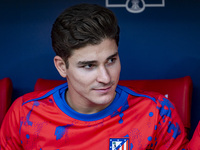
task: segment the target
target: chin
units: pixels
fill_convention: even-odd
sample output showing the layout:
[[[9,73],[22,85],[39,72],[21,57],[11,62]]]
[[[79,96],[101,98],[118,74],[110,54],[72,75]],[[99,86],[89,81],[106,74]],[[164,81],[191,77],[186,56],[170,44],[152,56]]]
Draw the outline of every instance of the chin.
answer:
[[[116,94],[111,94],[113,95],[108,95],[104,96],[98,100],[96,101],[101,105],[107,105],[111,103],[114,99],[114,95]]]

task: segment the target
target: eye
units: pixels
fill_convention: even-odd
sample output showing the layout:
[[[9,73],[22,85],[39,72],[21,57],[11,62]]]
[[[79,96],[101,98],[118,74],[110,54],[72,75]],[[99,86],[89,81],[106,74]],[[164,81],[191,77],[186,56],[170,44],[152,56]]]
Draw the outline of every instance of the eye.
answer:
[[[88,69],[92,69],[96,66],[93,64],[88,64],[81,67],[84,67],[82,68]]]
[[[110,58],[109,60],[108,58],[107,64],[109,65],[115,63],[116,59],[117,58]]]

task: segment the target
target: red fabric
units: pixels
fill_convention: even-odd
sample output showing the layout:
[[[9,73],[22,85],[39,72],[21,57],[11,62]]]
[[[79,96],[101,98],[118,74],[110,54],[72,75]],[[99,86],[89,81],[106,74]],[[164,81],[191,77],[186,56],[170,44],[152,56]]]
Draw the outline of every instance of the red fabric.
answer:
[[[185,77],[173,79],[164,79],[144,80],[120,80],[118,85],[122,85],[137,88],[135,89],[140,89],[149,91],[153,91],[158,92],[164,95],[168,94],[167,95],[171,102],[173,102],[178,112],[183,123],[187,133],[188,133],[191,126],[190,122],[191,118],[191,109],[192,89],[192,81],[190,76],[185,76]],[[65,80],[54,80],[38,79],[35,85],[34,91],[49,89],[59,85],[66,82]]]
[[[1,136],[1,149],[4,150],[23,149],[28,150],[32,149],[43,150],[49,149],[72,150],[107,150],[111,148],[110,138],[128,138],[130,143],[130,149],[136,150],[137,149],[174,150],[182,150],[182,148],[186,148],[186,144],[188,143],[182,122],[172,104],[163,96],[154,92],[146,92],[132,90],[127,88],[118,86],[116,90],[118,95],[110,106],[98,113],[90,115],[86,114],[81,114],[74,111],[67,106],[65,100],[65,92],[67,88],[66,84],[49,91],[33,92],[25,95],[17,99],[13,104],[9,110],[2,125]]]
[[[193,135],[192,139],[190,141],[188,148],[188,150],[200,150],[200,120]]]
[[[11,103],[12,89],[13,91],[12,82],[10,78],[2,78],[4,79],[0,79],[0,126],[1,126],[3,119],[7,111],[10,106]]]

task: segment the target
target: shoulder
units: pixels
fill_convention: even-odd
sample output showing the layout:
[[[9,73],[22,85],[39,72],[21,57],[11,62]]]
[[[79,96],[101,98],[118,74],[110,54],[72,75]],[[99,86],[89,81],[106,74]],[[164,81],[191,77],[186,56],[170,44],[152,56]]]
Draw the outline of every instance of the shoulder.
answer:
[[[52,89],[47,90],[43,91],[36,91],[26,94],[21,97],[23,102],[23,105],[30,102],[42,100],[54,94],[55,93],[60,92],[58,91],[63,91],[63,90],[65,91],[68,87],[67,83],[65,83],[63,84],[58,86]]]
[[[25,94],[22,96],[21,96],[14,101],[9,109],[8,113],[14,113],[19,112],[22,108],[24,104],[28,104],[28,103],[38,99],[42,97],[49,92],[49,90],[47,91],[40,91],[32,92]]]
[[[121,87],[124,92],[128,93],[128,97],[127,99],[130,107],[138,108],[140,110],[156,110],[157,113],[162,117],[166,116],[170,118],[171,118],[172,112],[173,111],[175,110],[175,107],[173,103],[167,98],[163,95],[157,92],[151,91],[147,91],[136,89],[129,87]]]
[[[43,96],[44,98],[49,96],[52,94],[47,94],[52,91],[50,90],[46,90],[44,91],[36,91],[28,93],[20,97],[19,99],[21,99],[22,103],[22,105],[32,101],[35,101],[41,99]]]
[[[69,87],[68,86],[65,82],[65,84],[60,85],[52,89],[41,91],[36,91],[25,94],[22,96],[16,99],[11,106],[9,110],[11,111],[15,110],[18,111],[22,111],[23,107],[25,106],[29,106],[31,109],[31,107],[33,104],[35,102],[48,100],[48,98],[52,104],[53,97],[52,95],[55,93],[59,93],[59,91],[63,90],[67,90],[65,89]],[[52,97],[51,101],[49,98],[52,96]],[[36,103],[33,105],[37,105]]]
[[[127,93],[128,95],[128,99],[131,100],[139,100],[145,102],[149,101],[154,103],[156,104],[160,103],[160,102],[165,100],[165,102],[167,98],[163,95],[157,92],[151,91],[147,91],[139,89],[136,89],[132,87],[119,86],[119,87],[122,91]],[[169,100],[168,102],[170,103]]]

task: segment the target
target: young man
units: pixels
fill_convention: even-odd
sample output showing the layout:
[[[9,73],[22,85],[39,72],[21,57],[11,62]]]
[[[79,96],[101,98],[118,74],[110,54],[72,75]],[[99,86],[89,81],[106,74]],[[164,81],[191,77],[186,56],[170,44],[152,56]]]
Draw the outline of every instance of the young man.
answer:
[[[61,76],[67,79],[67,83],[46,91],[29,93],[17,99],[8,111],[1,128],[1,149],[12,150],[18,150],[22,149],[33,150],[67,150],[119,150],[117,149],[135,150],[139,149],[180,150],[186,148],[187,140],[183,125],[173,105],[163,96],[157,93],[140,91],[117,85],[119,78],[121,66],[118,53],[119,29],[116,18],[111,11],[101,6],[88,4],[80,4],[67,9],[58,17],[53,26],[52,31],[52,44],[56,54],[54,61],[56,67]]]

